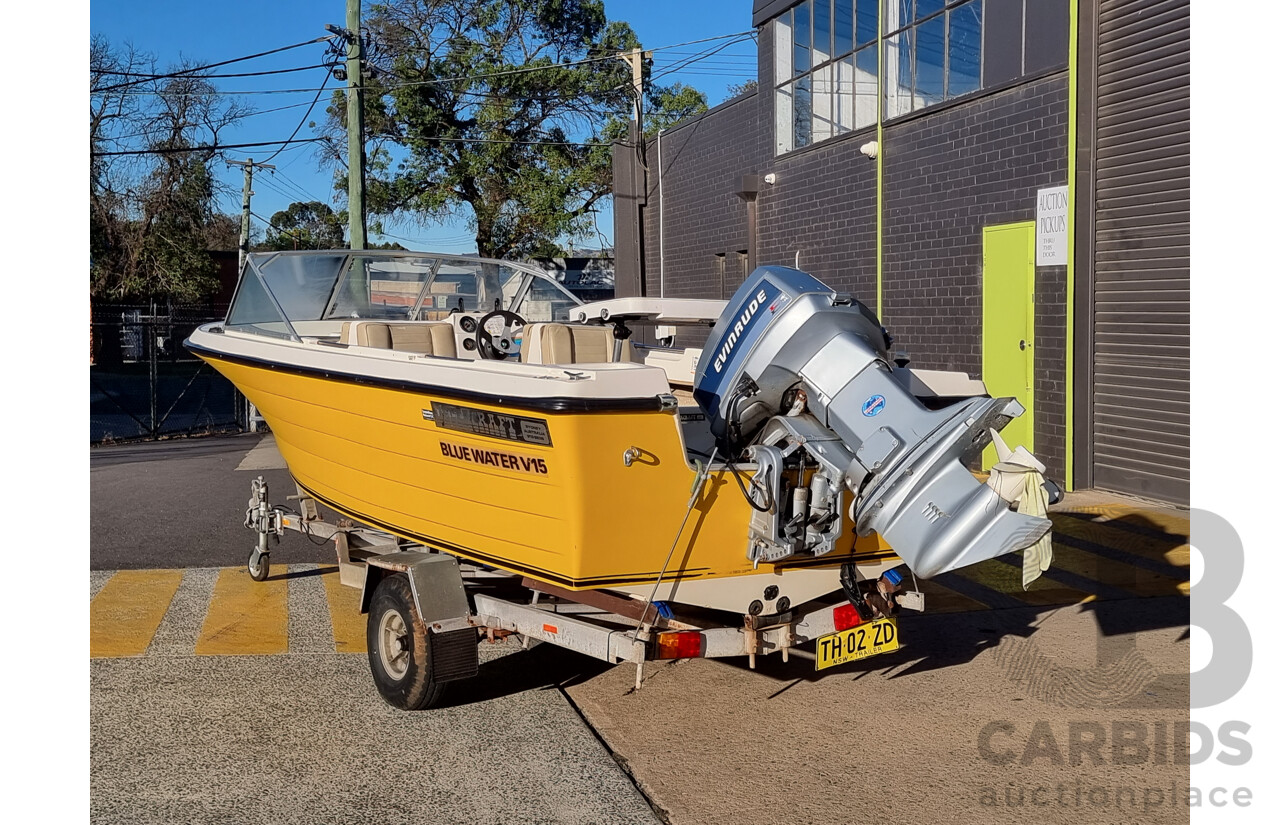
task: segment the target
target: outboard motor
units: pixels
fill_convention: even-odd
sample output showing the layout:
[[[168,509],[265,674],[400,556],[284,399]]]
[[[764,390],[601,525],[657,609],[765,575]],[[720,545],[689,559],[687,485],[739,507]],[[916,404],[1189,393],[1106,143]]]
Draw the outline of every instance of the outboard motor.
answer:
[[[693,390],[725,455],[742,455],[757,466],[748,495],[754,509],[749,532],[748,558],[755,562],[828,553],[842,533],[845,495],[850,493],[849,516],[859,536],[879,532],[918,576],[927,577],[1032,546],[1051,529],[1049,519],[1016,512],[994,487],[981,484],[963,463],[992,441],[992,435],[1025,410],[1015,398],[976,397],[936,410],[927,409],[908,389],[905,370],[896,370],[888,352],[889,338],[873,312],[850,296],[840,295],[806,273],[785,267],[761,267],[738,289],[706,341]]]

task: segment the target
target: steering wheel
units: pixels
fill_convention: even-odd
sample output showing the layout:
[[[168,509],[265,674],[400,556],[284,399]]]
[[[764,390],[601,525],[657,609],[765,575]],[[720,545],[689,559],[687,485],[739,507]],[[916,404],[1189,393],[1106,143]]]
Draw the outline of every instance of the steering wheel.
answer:
[[[476,326],[475,338],[480,358],[487,360],[503,360],[520,352],[520,345],[513,336],[514,329],[526,327],[526,321],[514,312],[503,310],[494,310],[481,318]],[[503,318],[503,327],[496,337],[487,330],[488,321],[496,318]]]

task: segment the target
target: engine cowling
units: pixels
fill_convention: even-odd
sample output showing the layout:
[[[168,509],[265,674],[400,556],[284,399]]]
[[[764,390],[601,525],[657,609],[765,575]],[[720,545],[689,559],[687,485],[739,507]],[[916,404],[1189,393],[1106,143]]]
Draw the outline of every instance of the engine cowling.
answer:
[[[918,575],[926,577],[1034,545],[1050,528],[1049,519],[1015,513],[995,488],[981,484],[964,464],[1024,408],[1013,398],[972,397],[940,409],[929,409],[910,392],[888,356],[889,337],[872,311],[852,298],[838,294],[807,273],[783,267],[761,267],[738,289],[709,336],[695,380],[694,394],[725,454],[737,456],[747,450],[758,466],[756,486],[768,489],[772,515],[753,515],[748,555],[753,561],[774,560],[798,553],[820,554],[830,550],[843,525],[831,525],[831,489],[853,493],[847,516],[860,536],[878,531]],[[787,457],[800,464],[790,475],[780,463]]]

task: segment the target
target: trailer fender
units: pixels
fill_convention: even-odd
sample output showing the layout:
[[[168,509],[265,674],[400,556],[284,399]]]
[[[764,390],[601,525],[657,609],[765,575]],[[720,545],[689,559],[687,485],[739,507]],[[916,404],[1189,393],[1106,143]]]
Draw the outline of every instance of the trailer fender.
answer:
[[[429,630],[438,633],[470,627],[470,611],[458,560],[451,555],[421,551],[402,551],[372,557],[367,560],[368,566],[361,595],[361,613],[367,613],[375,588],[384,576],[398,572],[405,573],[409,580],[418,614]]]

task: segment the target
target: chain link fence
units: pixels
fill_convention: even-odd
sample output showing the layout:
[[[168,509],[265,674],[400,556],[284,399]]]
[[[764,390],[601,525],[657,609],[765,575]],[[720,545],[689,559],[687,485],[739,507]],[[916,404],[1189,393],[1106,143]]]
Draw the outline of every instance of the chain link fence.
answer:
[[[125,441],[243,431],[249,428],[246,402],[229,381],[184,349],[181,342],[199,325],[225,319],[226,305],[177,306],[166,302],[146,305],[95,305],[92,309],[90,367],[90,445]]]

